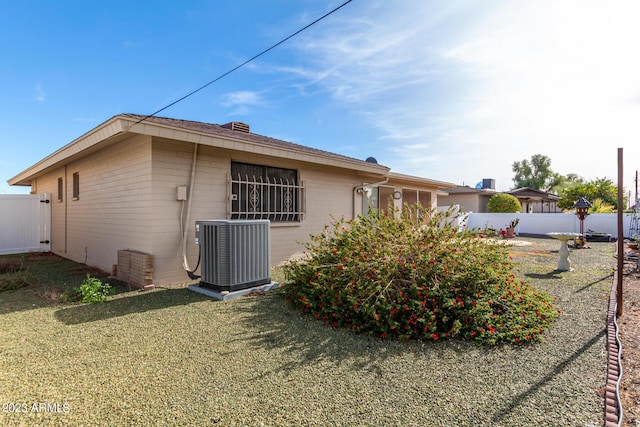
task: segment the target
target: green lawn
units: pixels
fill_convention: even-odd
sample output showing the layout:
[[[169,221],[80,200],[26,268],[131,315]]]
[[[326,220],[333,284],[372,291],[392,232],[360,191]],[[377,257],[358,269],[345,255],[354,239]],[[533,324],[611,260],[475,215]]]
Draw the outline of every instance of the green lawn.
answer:
[[[459,340],[423,343],[380,340],[332,329],[289,308],[277,291],[264,296],[244,297],[222,303],[176,286],[142,293],[119,286],[119,293],[103,304],[60,304],[53,301],[62,289],[78,285],[86,273],[82,266],[50,256],[29,256],[25,263],[32,284],[19,290],[0,292],[0,425],[105,425],[336,426],[599,426],[603,420],[603,398],[596,393],[606,380],[605,322],[612,275],[614,243],[591,243],[592,248],[570,253],[575,271],[556,274],[558,240],[528,238],[533,245],[513,248],[519,275],[555,296],[563,313],[542,344],[484,348]],[[8,412],[26,408],[26,412]]]

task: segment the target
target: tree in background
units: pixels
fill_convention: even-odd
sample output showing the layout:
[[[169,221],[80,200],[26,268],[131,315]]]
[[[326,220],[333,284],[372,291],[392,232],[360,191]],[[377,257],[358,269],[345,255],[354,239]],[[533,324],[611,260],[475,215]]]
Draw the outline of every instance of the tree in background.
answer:
[[[522,207],[520,201],[516,197],[506,193],[495,193],[490,199],[488,203],[488,211],[491,213],[513,213],[522,211]]]
[[[602,199],[598,198],[594,199],[596,200],[591,201],[591,208],[589,208],[589,213],[614,213],[614,206],[610,204],[605,202]]]
[[[617,187],[610,178],[599,178],[588,182],[581,179],[562,189],[558,194],[562,199],[558,203],[559,208],[570,210],[578,199],[582,197],[593,203],[596,199],[601,199],[600,203],[611,205],[615,209],[617,209]]]
[[[556,174],[556,179],[550,188],[550,192],[557,195],[561,193],[565,189],[575,184],[584,182],[583,178],[578,175],[574,173],[570,173],[566,175]]]
[[[512,169],[516,176],[513,178],[514,188],[519,188],[528,187],[533,189],[546,191],[558,183],[561,178],[559,174],[554,173],[551,169],[551,160],[548,156],[538,154],[531,156],[531,160],[524,160],[513,162]]]
[[[562,198],[556,205],[562,209],[571,210],[578,199],[583,197],[592,203],[598,199],[598,208],[600,212],[607,211],[611,206],[613,210],[617,209],[617,187],[610,178],[598,178],[592,181],[586,181],[581,177],[574,173],[563,175],[551,171],[551,161],[548,156],[537,154],[532,156],[530,160],[517,161],[513,163],[513,170],[515,174],[513,181],[516,188],[528,187],[533,189],[546,191],[556,194]]]

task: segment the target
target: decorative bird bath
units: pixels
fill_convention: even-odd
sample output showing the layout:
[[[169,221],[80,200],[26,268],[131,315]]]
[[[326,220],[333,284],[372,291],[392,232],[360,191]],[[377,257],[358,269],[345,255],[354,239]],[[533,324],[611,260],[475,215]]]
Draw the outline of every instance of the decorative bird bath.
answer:
[[[553,232],[551,233],[547,233],[547,235],[553,238],[560,240],[561,244],[559,252],[560,258],[558,264],[557,271],[571,271],[571,263],[569,259],[569,251],[567,243],[568,241],[582,235],[580,233],[560,232]]]

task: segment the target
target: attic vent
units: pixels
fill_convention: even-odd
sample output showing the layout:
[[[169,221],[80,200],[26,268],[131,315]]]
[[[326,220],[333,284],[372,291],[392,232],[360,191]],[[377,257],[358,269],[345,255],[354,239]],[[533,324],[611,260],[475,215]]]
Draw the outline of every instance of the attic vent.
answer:
[[[250,129],[249,125],[241,122],[231,122],[220,126],[221,127],[235,131],[246,133],[250,133]]]

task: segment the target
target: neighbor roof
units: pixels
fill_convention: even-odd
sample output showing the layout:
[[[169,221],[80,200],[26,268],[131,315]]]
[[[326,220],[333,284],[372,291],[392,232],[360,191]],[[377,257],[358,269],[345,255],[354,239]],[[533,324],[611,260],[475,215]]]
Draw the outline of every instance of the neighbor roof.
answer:
[[[444,191],[450,194],[480,194],[484,195],[491,196],[497,192],[493,189],[482,189],[474,188],[467,186],[457,186],[454,188],[443,188],[443,192]]]
[[[506,192],[518,198],[526,199],[527,198],[538,200],[552,201],[561,200],[562,198],[558,196],[548,192],[527,187],[523,187]]]

